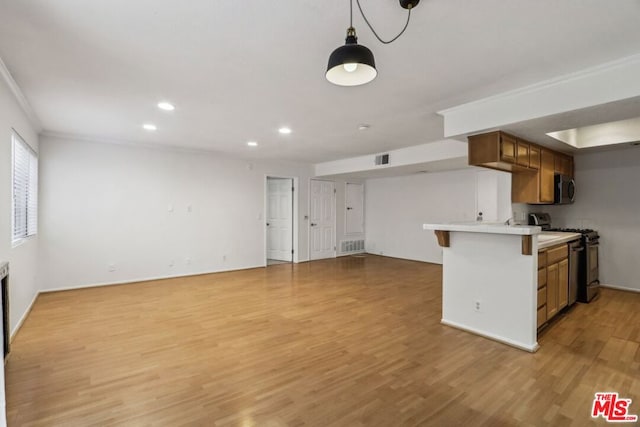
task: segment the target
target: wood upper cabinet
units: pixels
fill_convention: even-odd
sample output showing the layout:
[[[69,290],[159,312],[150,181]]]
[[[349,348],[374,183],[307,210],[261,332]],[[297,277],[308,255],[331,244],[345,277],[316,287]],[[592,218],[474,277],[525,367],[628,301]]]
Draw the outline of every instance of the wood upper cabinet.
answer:
[[[503,162],[512,163],[516,163],[516,148],[517,142],[516,138],[510,135],[501,132],[500,145],[500,160]]]
[[[518,141],[516,137],[500,131],[492,132],[468,137],[468,153],[469,165],[479,166],[503,171],[512,172],[518,170],[528,170],[529,158],[526,159],[526,166],[522,166],[525,162],[523,153],[518,163]],[[526,140],[520,143],[520,152],[524,153],[523,149],[528,151]]]
[[[573,177],[573,158],[567,155],[559,153],[555,153],[554,168],[555,173],[567,176]]]
[[[558,263],[558,310],[562,309],[568,305],[568,289],[569,285],[568,281],[569,277],[569,268],[568,259],[564,259]]]
[[[530,145],[529,154],[529,167],[536,170],[540,168],[540,148],[534,145]]]
[[[538,203],[554,203],[554,187],[555,157],[553,152],[546,149],[541,149],[541,159],[539,171],[539,190]]]
[[[554,200],[554,175],[557,173],[573,177],[573,160],[571,156],[548,149],[501,131],[469,136],[468,153],[469,165],[477,166],[510,172],[512,173],[512,203],[552,204]]]
[[[521,166],[528,167],[530,166],[530,144],[525,141],[517,140],[516,147],[516,163]]]

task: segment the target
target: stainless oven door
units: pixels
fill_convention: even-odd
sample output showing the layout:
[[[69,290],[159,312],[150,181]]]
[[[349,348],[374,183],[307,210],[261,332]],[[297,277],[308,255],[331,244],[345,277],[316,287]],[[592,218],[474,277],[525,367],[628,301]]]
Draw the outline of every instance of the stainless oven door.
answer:
[[[575,303],[578,297],[578,284],[579,278],[580,258],[581,254],[584,250],[584,246],[582,244],[580,240],[570,243],[569,274],[569,296],[568,305],[570,306]]]
[[[588,244],[587,247],[587,284],[589,285],[593,283],[598,281],[599,271],[599,263],[598,256],[599,246],[596,242],[596,244]]]

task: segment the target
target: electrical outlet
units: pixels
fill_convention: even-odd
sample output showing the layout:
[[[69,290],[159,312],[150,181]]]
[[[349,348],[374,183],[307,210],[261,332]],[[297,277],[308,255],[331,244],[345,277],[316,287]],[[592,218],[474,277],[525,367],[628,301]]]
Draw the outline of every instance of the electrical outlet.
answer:
[[[108,267],[108,271],[111,272],[115,272],[116,270],[115,264],[109,264]]]
[[[474,304],[475,311],[477,312],[481,312],[481,301],[477,300],[476,300]]]
[[[227,258],[227,255],[223,255],[222,257],[222,261],[225,262],[226,262]]]

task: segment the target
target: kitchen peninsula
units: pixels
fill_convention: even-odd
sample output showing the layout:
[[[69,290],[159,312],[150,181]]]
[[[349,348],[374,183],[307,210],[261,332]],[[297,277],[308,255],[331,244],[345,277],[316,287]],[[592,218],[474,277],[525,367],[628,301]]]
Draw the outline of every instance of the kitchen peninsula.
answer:
[[[478,223],[424,224],[422,229],[435,231],[439,243],[443,248],[443,290],[442,323],[531,352],[537,351],[538,301],[538,250],[554,245],[563,244],[577,237],[571,233],[541,234],[541,228],[536,226],[513,226],[476,222]]]

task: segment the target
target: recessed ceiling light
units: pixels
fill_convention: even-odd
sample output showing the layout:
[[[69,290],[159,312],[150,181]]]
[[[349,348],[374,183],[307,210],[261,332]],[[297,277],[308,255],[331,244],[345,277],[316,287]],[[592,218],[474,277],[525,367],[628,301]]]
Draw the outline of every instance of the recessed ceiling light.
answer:
[[[175,106],[169,102],[163,101],[164,102],[160,102],[157,104],[158,108],[159,108],[166,111],[171,111],[175,110]]]
[[[372,125],[366,124],[361,124],[358,126],[358,130],[363,131],[368,130],[371,126]]]
[[[143,128],[148,131],[156,131],[157,129],[156,125],[149,123],[145,123],[144,125],[143,123]]]
[[[279,133],[284,134],[291,134],[292,132],[292,130],[290,128],[286,127],[282,127],[279,129]]]
[[[247,145],[251,147],[257,147],[258,145],[258,143],[254,141],[251,141],[247,142]]]

